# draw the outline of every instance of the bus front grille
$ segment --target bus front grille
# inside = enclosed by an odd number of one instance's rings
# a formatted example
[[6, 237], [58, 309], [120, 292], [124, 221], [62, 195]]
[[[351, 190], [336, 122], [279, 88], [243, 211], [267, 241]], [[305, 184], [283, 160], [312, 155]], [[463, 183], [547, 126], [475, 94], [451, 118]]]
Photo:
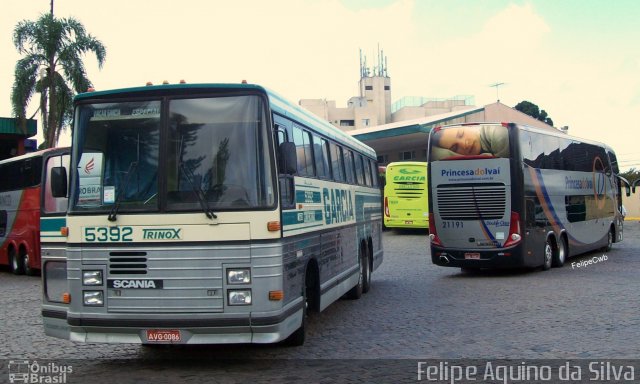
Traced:
[[147, 274], [147, 252], [110, 252], [109, 265], [109, 275], [143, 275]]
[[437, 191], [437, 202], [441, 220], [484, 220], [499, 219], [505, 217], [506, 205], [506, 188], [504, 184], [496, 185], [479, 184], [475, 185], [464, 184], [466, 185], [450, 185], [438, 186]]

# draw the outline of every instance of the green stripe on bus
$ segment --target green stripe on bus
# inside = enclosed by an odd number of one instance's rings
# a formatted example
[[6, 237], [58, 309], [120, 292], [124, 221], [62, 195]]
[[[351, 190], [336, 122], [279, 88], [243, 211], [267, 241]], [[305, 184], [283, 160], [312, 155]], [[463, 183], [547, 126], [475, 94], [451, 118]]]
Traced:
[[43, 232], [59, 232], [61, 227], [66, 227], [66, 218], [41, 218], [40, 231]]

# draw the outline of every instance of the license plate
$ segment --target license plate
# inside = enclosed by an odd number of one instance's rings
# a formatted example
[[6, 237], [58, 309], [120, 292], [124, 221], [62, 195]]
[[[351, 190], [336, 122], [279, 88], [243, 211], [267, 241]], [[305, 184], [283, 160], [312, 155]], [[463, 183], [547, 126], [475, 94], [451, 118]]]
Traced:
[[478, 253], [465, 253], [465, 259], [477, 260], [480, 259], [480, 254]]
[[181, 342], [181, 335], [180, 330], [153, 329], [146, 331], [147, 341], [150, 342]]
[[405, 221], [405, 224], [408, 225], [412, 225], [413, 223], [413, 221]]

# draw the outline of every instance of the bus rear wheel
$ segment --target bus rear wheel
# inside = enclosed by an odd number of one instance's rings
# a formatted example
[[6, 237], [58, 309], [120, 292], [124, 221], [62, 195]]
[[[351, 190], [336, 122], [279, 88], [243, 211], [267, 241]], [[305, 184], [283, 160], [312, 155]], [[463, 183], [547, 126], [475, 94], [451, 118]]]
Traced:
[[567, 249], [565, 240], [563, 236], [562, 237], [561, 235], [560, 240], [558, 247], [556, 251], [553, 255], [552, 266], [555, 267], [562, 267], [564, 264], [566, 260], [567, 253]]
[[546, 243], [545, 241], [544, 251], [543, 258], [544, 256], [542, 269], [544, 270], [548, 270], [550, 269], [552, 265], [552, 261], [554, 252], [553, 245], [550, 238], [547, 238]]
[[13, 248], [9, 253], [9, 261], [11, 269], [12, 272], [16, 275], [20, 275], [24, 273], [22, 261], [17, 255], [15, 250]]
[[30, 265], [30, 259], [29, 254], [26, 250], [22, 250], [24, 251], [21, 251], [21, 257], [24, 273], [29, 276], [31, 276], [35, 275], [35, 271], [33, 267], [32, 269]]

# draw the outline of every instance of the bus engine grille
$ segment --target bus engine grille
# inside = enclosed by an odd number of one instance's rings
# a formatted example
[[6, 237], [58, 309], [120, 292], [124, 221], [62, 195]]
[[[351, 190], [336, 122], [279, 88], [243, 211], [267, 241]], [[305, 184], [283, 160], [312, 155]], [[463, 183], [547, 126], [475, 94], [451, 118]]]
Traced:
[[437, 187], [437, 202], [441, 220], [482, 220], [499, 219], [505, 217], [506, 199], [506, 188], [504, 184], [496, 185], [490, 185], [484, 184], [472, 185], [467, 184], [463, 185], [446, 185]]

